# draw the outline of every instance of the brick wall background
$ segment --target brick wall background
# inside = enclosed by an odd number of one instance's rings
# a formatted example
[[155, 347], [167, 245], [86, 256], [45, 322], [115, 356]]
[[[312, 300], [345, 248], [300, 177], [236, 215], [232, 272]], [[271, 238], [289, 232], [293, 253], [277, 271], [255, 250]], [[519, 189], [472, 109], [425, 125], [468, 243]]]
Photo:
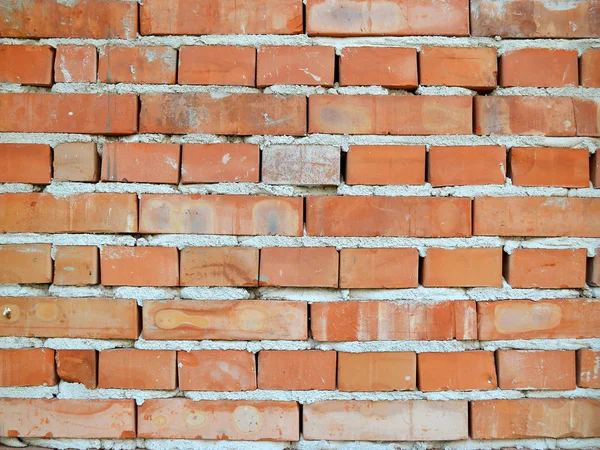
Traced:
[[2, 0], [0, 12], [0, 445], [62, 448], [324, 450], [424, 448], [600, 448], [600, 231], [600, 3], [596, 0], [305, 0], [147, 0]]

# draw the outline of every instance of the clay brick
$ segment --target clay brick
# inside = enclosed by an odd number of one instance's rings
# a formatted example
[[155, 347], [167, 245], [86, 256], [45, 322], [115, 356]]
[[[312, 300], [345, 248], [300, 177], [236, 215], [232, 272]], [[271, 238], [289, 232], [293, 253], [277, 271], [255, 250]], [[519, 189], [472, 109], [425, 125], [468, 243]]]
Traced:
[[584, 388], [600, 388], [600, 352], [588, 349], [581, 349], [577, 351], [577, 386]]
[[506, 159], [506, 148], [502, 146], [447, 146], [442, 147], [432, 146], [429, 151], [428, 162], [428, 180], [433, 187], [449, 186], [505, 184], [507, 166]]
[[585, 299], [570, 299], [568, 300], [544, 300], [540, 301], [518, 300], [483, 302], [478, 302], [478, 336], [480, 340], [535, 339], [584, 338], [592, 338], [597, 336], [600, 325], [600, 303]]
[[180, 161], [180, 144], [144, 143], [112, 142], [104, 144], [102, 162], [102, 181], [165, 183], [175, 184], [179, 183]]
[[340, 253], [340, 279], [339, 284], [340, 288], [405, 288], [418, 286], [418, 277], [419, 255], [417, 249], [393, 248], [382, 248], [366, 249], [361, 248], [357, 249], [342, 249]]
[[54, 179], [58, 181], [70, 181], [93, 182], [99, 181], [100, 177], [100, 157], [97, 152], [95, 143], [90, 142], [84, 143], [61, 143], [54, 148], [54, 158], [53, 162], [54, 174]]
[[333, 146], [311, 145], [276, 145], [262, 148], [262, 182], [269, 184], [312, 185], [338, 185], [340, 181], [341, 149]]
[[323, 287], [338, 288], [339, 255], [335, 247], [294, 247], [288, 248], [274, 247], [272, 248], [262, 248], [260, 256], [260, 263], [259, 286]]
[[412, 352], [387, 352], [353, 353], [338, 352], [337, 378], [338, 390], [343, 391], [383, 391], [416, 390], [416, 354]]
[[56, 366], [59, 378], [63, 381], [74, 383], [82, 383], [87, 389], [94, 389], [97, 385], [97, 352], [94, 350], [56, 350]]
[[306, 30], [308, 35], [323, 36], [370, 36], [387, 35], [394, 36], [417, 35], [436, 35], [459, 36], [469, 35], [469, 4], [467, 0], [452, 0], [441, 5], [435, 0], [412, 0], [399, 3], [394, 0], [378, 0], [374, 2], [367, 0], [307, 0], [306, 7]]
[[451, 249], [429, 248], [423, 261], [421, 279], [423, 286], [430, 287], [480, 287], [485, 286], [502, 287], [502, 264], [503, 252], [502, 248], [463, 248]]
[[421, 353], [417, 354], [418, 364], [418, 376], [419, 390], [427, 392], [432, 391], [440, 391], [455, 390], [459, 391], [476, 390], [488, 390], [497, 388], [496, 370], [493, 352], [483, 351], [467, 351], [463, 352], [435, 353]]
[[421, 47], [419, 54], [419, 80], [421, 85], [435, 85], [464, 87], [475, 90], [490, 90], [495, 88], [497, 84], [497, 57], [495, 48], [469, 48], [435, 47]]
[[98, 388], [173, 390], [177, 385], [176, 362], [176, 351], [167, 350], [110, 349], [109, 349], [99, 352], [98, 371]]
[[568, 97], [540, 97], [518, 96], [476, 96], [474, 102], [474, 133], [481, 135], [497, 134], [506, 135], [510, 134], [527, 135], [564, 136], [575, 136], [577, 132], [573, 100]]
[[598, 254], [592, 258], [588, 258], [587, 273], [587, 283], [592, 286], [600, 286], [600, 253], [597, 249]]
[[258, 389], [304, 390], [334, 390], [336, 386], [336, 352], [315, 350], [297, 351], [262, 350], [258, 354]]
[[522, 186], [547, 186], [588, 188], [590, 183], [590, 156], [587, 149], [552, 148], [528, 147], [513, 147], [510, 152], [510, 175], [513, 185]]
[[58, 381], [56, 376], [54, 356], [55, 352], [51, 349], [35, 348], [23, 348], [21, 349], [0, 349], [0, 386], [4, 387], [21, 386], [51, 386], [56, 385]]
[[23, 283], [52, 283], [52, 271], [51, 244], [4, 244], [0, 246], [0, 283], [4, 284]]
[[101, 83], [139, 83], [176, 84], [177, 50], [169, 47], [125, 47], [106, 45], [100, 48], [100, 54], [98, 64], [98, 78]]
[[[18, 83], [22, 85], [49, 86], [53, 85], [53, 71], [54, 49], [46, 45], [42, 46], [26, 45], [0, 45], [0, 83]], [[0, 35], [5, 35], [0, 30]]]
[[[179, 50], [179, 61], [177, 76], [179, 84], [255, 86], [256, 49], [252, 47], [226, 46], [211, 46], [182, 46]], [[222, 55], [227, 55], [226, 59]]]
[[144, 339], [155, 340], [195, 340], [210, 339], [233, 340], [307, 340], [307, 303], [297, 301], [263, 301], [257, 300], [223, 301], [210, 300], [206, 301], [169, 300], [167, 301], [145, 301], [143, 307]]
[[8, 93], [0, 94], [0, 110], [4, 112], [0, 117], [0, 132], [20, 132], [79, 133], [113, 135], [125, 135], [137, 132], [138, 112], [138, 99], [136, 95], [126, 94], [77, 94], [39, 93]]
[[548, 49], [525, 48], [506, 52], [500, 57], [499, 85], [503, 87], [523, 86], [548, 87], [578, 86], [578, 55], [577, 50]]
[[51, 167], [52, 163], [52, 155], [50, 146], [42, 144], [0, 144], [0, 182], [30, 183], [33, 184], [50, 184], [52, 173]]
[[140, 31], [142, 35], [194, 35], [217, 34], [298, 34], [303, 32], [303, 9], [302, 0], [280, 0], [275, 2], [271, 0], [203, 0], [193, 3], [183, 0], [147, 0], [140, 8]]
[[256, 370], [255, 355], [245, 350], [204, 350], [191, 352], [177, 351], [179, 389], [183, 390], [210, 391], [244, 391], [256, 389]]
[[405, 48], [357, 47], [347, 47], [342, 49], [339, 61], [339, 78], [341, 86], [363, 86], [376, 85], [390, 88], [409, 89], [414, 89], [418, 88], [417, 60], [416, 49]]
[[473, 226], [473, 235], [528, 236], [567, 236], [600, 237], [600, 199], [590, 198], [538, 197], [475, 197], [473, 204], [474, 215]]
[[313, 196], [306, 198], [306, 227], [308, 235], [319, 236], [383, 236], [458, 237], [471, 235], [471, 199], [461, 198], [388, 197], [334, 196]]
[[195, 133], [241, 135], [269, 134], [274, 135], [304, 135], [306, 131], [306, 98], [302, 96], [281, 96], [258, 93], [217, 95], [209, 93], [187, 93], [183, 94], [141, 94], [140, 133], [156, 133], [179, 134]]
[[394, 96], [372, 95], [310, 95], [309, 100], [309, 133], [351, 134], [402, 135], [463, 134], [472, 134], [472, 98], [468, 96]]
[[257, 55], [257, 67], [256, 80], [258, 88], [278, 84], [293, 85], [326, 86], [333, 86], [334, 82], [335, 62], [335, 49], [332, 47], [310, 46], [264, 46], [259, 48]]
[[122, 400], [105, 400], [39, 399], [1, 398], [0, 403], [0, 422], [2, 426], [4, 436], [13, 437], [70, 438], [134, 438], [136, 434], [136, 408], [134, 399]]
[[600, 421], [596, 420], [600, 413], [600, 401], [596, 399], [581, 398], [577, 399], [552, 398], [528, 399], [471, 401], [471, 437], [475, 439], [499, 439], [540, 438], [544, 437], [553, 438], [563, 438], [574, 437], [579, 438], [594, 437], [600, 435]]
[[475, 301], [454, 301], [455, 319], [455, 338], [458, 340], [477, 340], [477, 306]]
[[222, 143], [218, 144], [182, 144], [182, 161], [181, 180], [182, 184], [201, 183], [232, 182], [258, 182], [260, 177], [260, 150], [258, 145], [242, 143]]
[[415, 185], [422, 185], [425, 181], [425, 167], [426, 151], [424, 146], [369, 145], [353, 145], [346, 155], [346, 167], [345, 182], [350, 185], [360, 184], [369, 185], [385, 185], [389, 184], [396, 185], [406, 184]]
[[538, 389], [571, 390], [576, 388], [576, 359], [575, 351], [543, 351], [521, 350], [497, 350], [496, 355], [498, 370], [498, 381], [501, 389]]
[[586, 280], [586, 257], [587, 253], [586, 249], [514, 249], [511, 254], [507, 256], [507, 263], [505, 267], [505, 278], [512, 288], [584, 288]]
[[97, 284], [100, 282], [98, 248], [94, 246], [57, 246], [55, 255], [54, 282], [55, 285], [71, 285], [80, 286]]
[[410, 441], [447, 440], [462, 440], [468, 438], [468, 401], [342, 401], [334, 400], [317, 402], [303, 405], [303, 436], [305, 440], [366, 441]]
[[600, 137], [600, 103], [597, 99], [573, 98], [572, 100], [575, 110], [575, 118], [577, 126], [577, 136], [581, 136]]
[[126, 339], [137, 339], [140, 330], [136, 300], [88, 298], [5, 297], [0, 299], [0, 310], [4, 311], [8, 308], [11, 313], [0, 316], [0, 336], [46, 337], [69, 338]]
[[300, 422], [299, 409], [297, 402], [229, 400], [213, 401], [194, 401], [182, 398], [173, 398], [169, 399], [149, 399], [138, 407], [138, 438], [198, 439], [219, 440], [223, 439], [251, 441], [299, 441], [299, 426]]
[[75, 83], [76, 82], [95, 82], [97, 78], [97, 51], [95, 45], [58, 45], [56, 49], [56, 55], [54, 65], [54, 72], [55, 82]]
[[181, 250], [180, 255], [180, 286], [258, 286], [259, 256], [259, 250], [255, 248], [231, 247], [188, 247]]
[[101, 253], [101, 283], [106, 286], [177, 286], [179, 282], [179, 270], [178, 249], [171, 247], [130, 247], [104, 246]]
[[252, 235], [282, 235], [301, 236], [303, 227], [303, 199], [290, 197], [243, 196], [225, 195], [155, 195], [149, 194], [141, 196], [140, 211], [140, 232], [152, 234], [157, 233], [180, 233]]
[[580, 57], [580, 73], [581, 85], [587, 87], [600, 87], [600, 70], [597, 68], [600, 67], [600, 49], [586, 49]]
[[592, 185], [595, 187], [600, 187], [600, 159], [598, 149], [592, 156], [590, 162], [591, 169], [590, 172]]

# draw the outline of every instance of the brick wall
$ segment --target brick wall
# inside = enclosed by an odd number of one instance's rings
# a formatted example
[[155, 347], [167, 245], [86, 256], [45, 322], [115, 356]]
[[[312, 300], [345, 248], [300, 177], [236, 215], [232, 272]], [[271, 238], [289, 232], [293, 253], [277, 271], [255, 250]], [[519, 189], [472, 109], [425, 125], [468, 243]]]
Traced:
[[65, 448], [321, 450], [366, 448], [377, 450], [396, 448], [600, 448], [600, 236], [600, 7], [599, 0], [299, 0], [144, 0], [3, 0], [0, 13], [0, 445]]

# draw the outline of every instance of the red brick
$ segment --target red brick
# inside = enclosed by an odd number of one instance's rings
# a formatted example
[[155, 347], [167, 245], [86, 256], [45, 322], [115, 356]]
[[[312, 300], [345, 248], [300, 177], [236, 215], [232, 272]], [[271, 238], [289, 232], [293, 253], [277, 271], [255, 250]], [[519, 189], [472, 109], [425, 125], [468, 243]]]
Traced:
[[269, 184], [314, 185], [338, 185], [340, 181], [341, 149], [335, 146], [313, 145], [276, 145], [262, 148], [262, 182]]
[[387, 352], [353, 353], [338, 352], [337, 378], [338, 390], [343, 391], [383, 391], [416, 390], [416, 354], [412, 352]]
[[54, 65], [54, 74], [55, 82], [64, 82], [68, 83], [75, 82], [95, 82], [97, 78], [97, 51], [95, 45], [58, 45], [56, 49], [56, 55]]
[[263, 350], [258, 353], [258, 389], [304, 390], [334, 390], [336, 386], [336, 351], [309, 350], [305, 351], [289, 351]]
[[307, 306], [306, 302], [290, 301], [264, 301], [256, 300], [222, 301], [211, 300], [205, 301], [171, 300], [167, 301], [146, 301], [143, 306], [144, 338], [151, 340], [196, 340], [209, 339], [232, 340], [307, 340]]
[[495, 88], [497, 84], [497, 57], [495, 48], [470, 48], [436, 47], [422, 47], [419, 53], [419, 75], [421, 85], [428, 85], [457, 86], [477, 90], [490, 90]]
[[600, 352], [588, 349], [580, 349], [577, 353], [577, 386], [584, 388], [600, 388]]
[[322, 401], [303, 405], [303, 436], [305, 440], [360, 441], [422, 441], [445, 440], [463, 440], [468, 438], [468, 401], [349, 401], [334, 400], [332, 401]]
[[149, 234], [160, 233], [182, 233], [252, 235], [282, 235], [301, 236], [303, 227], [303, 199], [298, 197], [237, 196], [231, 195], [149, 195], [142, 195], [140, 207], [140, 232]]
[[587, 149], [552, 148], [534, 147], [513, 147], [510, 152], [510, 175], [513, 185], [524, 186], [542, 186], [575, 187], [585, 188], [590, 186], [590, 178], [589, 153]]
[[0, 283], [6, 284], [19, 283], [52, 283], [52, 269], [53, 265], [51, 255], [51, 244], [4, 244], [0, 246]]
[[310, 133], [400, 135], [461, 134], [472, 134], [472, 98], [468, 96], [393, 96], [371, 95], [311, 95], [309, 99], [309, 129]]
[[507, 256], [507, 263], [505, 267], [505, 278], [512, 288], [584, 288], [586, 280], [586, 257], [587, 253], [586, 249], [514, 249], [511, 254]]
[[137, 132], [138, 112], [138, 99], [136, 95], [126, 94], [121, 95], [113, 94], [71, 94], [49, 93], [5, 93], [0, 95], [0, 110], [6, 112], [0, 116], [0, 132], [19, 132], [80, 133], [114, 135], [123, 135]]
[[427, 287], [482, 287], [487, 286], [502, 287], [502, 264], [503, 252], [502, 248], [462, 248], [452, 249], [428, 248], [426, 256], [423, 260], [421, 280], [423, 285]]
[[181, 180], [182, 184], [201, 183], [232, 182], [258, 182], [260, 175], [260, 150], [258, 145], [242, 143], [220, 143], [218, 144], [183, 144], [182, 151], [182, 161]]
[[574, 108], [572, 99], [568, 97], [539, 97], [517, 96], [476, 96], [474, 103], [474, 114], [475, 118], [474, 133], [482, 135], [497, 134], [539, 135], [552, 136], [575, 136], [577, 133]]
[[358, 184], [373, 185], [383, 185], [390, 184], [394, 185], [407, 184], [415, 185], [424, 184], [425, 180], [425, 165], [426, 153], [425, 146], [370, 145], [352, 145], [346, 155], [346, 167], [345, 182], [350, 185]]
[[142, 35], [194, 35], [219, 34], [298, 34], [303, 32], [303, 9], [302, 0], [280, 0], [275, 2], [271, 0], [202, 0], [192, 3], [185, 0], [147, 0], [140, 7], [140, 31]]
[[181, 250], [180, 255], [180, 286], [258, 286], [259, 250], [255, 248], [233, 247], [188, 247]]
[[307, 0], [306, 9], [306, 30], [308, 35], [327, 36], [366, 36], [389, 35], [393, 36], [416, 35], [436, 35], [459, 36], [469, 35], [469, 4], [467, 0], [452, 0], [441, 5], [435, 0], [411, 0], [400, 3], [394, 0], [377, 0], [373, 2], [369, 0]]
[[433, 187], [450, 186], [504, 184], [506, 179], [506, 148], [502, 146], [456, 146], [442, 147], [432, 146], [429, 151], [428, 162], [428, 180]]
[[235, 401], [222, 400], [218, 401], [194, 401], [182, 398], [173, 398], [169, 399], [149, 399], [138, 407], [138, 438], [156, 438], [189, 439], [249, 441], [299, 441], [299, 428], [300, 420], [298, 403], [292, 402], [239, 400]]
[[578, 86], [578, 55], [577, 50], [548, 49], [525, 48], [506, 52], [500, 57], [499, 85], [503, 87], [523, 86], [548, 87]]
[[0, 182], [9, 182], [39, 184], [50, 184], [52, 173], [51, 167], [52, 163], [52, 151], [49, 145], [42, 144], [0, 144]]
[[85, 142], [83, 143], [61, 143], [54, 148], [53, 170], [54, 168], [53, 178], [58, 181], [70, 181], [95, 182], [100, 180], [100, 157], [97, 152], [95, 143], [91, 142]]
[[55, 285], [73, 285], [80, 286], [98, 284], [100, 280], [99, 271], [99, 265], [98, 248], [94, 246], [57, 246], [55, 255], [54, 282]]
[[360, 248], [356, 249], [342, 249], [340, 253], [340, 288], [405, 288], [418, 286], [418, 277], [419, 255], [417, 249], [401, 248], [377, 248], [369, 249]]
[[169, 47], [125, 47], [106, 45], [100, 48], [100, 54], [98, 64], [98, 78], [101, 83], [139, 83], [176, 84], [177, 50]]
[[74, 383], [82, 383], [89, 389], [94, 389], [97, 385], [97, 354], [95, 350], [56, 350], [56, 366], [59, 378], [63, 381]]
[[596, 249], [597, 253], [593, 258], [588, 258], [587, 275], [587, 281], [589, 285], [594, 286], [600, 286], [600, 253]]
[[600, 159], [598, 149], [596, 151], [592, 156], [590, 161], [591, 171], [590, 169], [591, 175], [591, 182], [594, 187], [600, 187]]
[[256, 370], [255, 355], [245, 350], [204, 350], [191, 352], [177, 351], [179, 389], [183, 390], [208, 391], [244, 391], [256, 389]]
[[597, 68], [600, 67], [600, 49], [586, 49], [580, 57], [580, 73], [581, 85], [587, 87], [600, 87], [600, 70]]
[[463, 352], [435, 353], [419, 353], [417, 357], [418, 361], [418, 375], [419, 391], [440, 391], [455, 390], [459, 391], [474, 390], [489, 390], [497, 388], [496, 370], [495, 366], [494, 353], [487, 351], [467, 351]]
[[572, 100], [575, 110], [575, 118], [577, 126], [577, 136], [583, 136], [600, 137], [600, 101], [592, 98], [588, 99], [584, 98], [573, 98]]
[[418, 81], [416, 49], [406, 48], [357, 47], [349, 47], [342, 49], [339, 61], [339, 77], [341, 86], [351, 86], [356, 85], [361, 86], [378, 85], [390, 88], [409, 89], [416, 89], [419, 85]]
[[544, 300], [540, 301], [518, 300], [483, 302], [478, 302], [478, 336], [480, 340], [533, 339], [586, 338], [597, 337], [600, 321], [600, 303], [585, 299], [571, 299], [567, 300]]
[[[18, 83], [23, 85], [46, 86], [51, 86], [53, 83], [53, 71], [54, 49], [46, 45], [42, 46], [26, 45], [0, 45], [0, 82], [5, 83]], [[5, 35], [0, 30], [0, 35]]]
[[[179, 63], [177, 71], [178, 84], [221, 85], [255, 86], [256, 51], [255, 47], [223, 46], [211, 46], [182, 46], [179, 50]], [[226, 59], [222, 55], [227, 55]]]
[[409, 197], [313, 196], [306, 198], [306, 227], [308, 235], [319, 236], [381, 236], [458, 237], [471, 235], [471, 201], [465, 198], [437, 198]]
[[600, 432], [600, 421], [596, 420], [600, 413], [600, 401], [595, 399], [531, 398], [527, 399], [471, 401], [471, 437], [475, 439], [510, 439], [547, 437], [552, 438], [567, 438], [572, 437], [581, 438], [598, 436]]
[[455, 338], [458, 340], [477, 340], [477, 307], [475, 301], [454, 301], [455, 319]]
[[498, 381], [501, 389], [538, 389], [571, 390], [576, 388], [576, 364], [575, 351], [543, 351], [521, 350], [497, 350], [496, 359], [498, 367]]
[[170, 247], [130, 247], [104, 246], [101, 253], [101, 281], [103, 285], [109, 286], [177, 286], [179, 282], [179, 270], [178, 249]]
[[140, 133], [157, 133], [176, 134], [199, 133], [239, 135], [270, 134], [277, 135], [304, 135], [306, 131], [306, 98], [302, 96], [281, 96], [259, 93], [239, 94], [188, 93], [186, 94], [141, 94]]
[[176, 352], [168, 350], [110, 349], [101, 351], [99, 355], [98, 388], [142, 389], [165, 390], [173, 390], [177, 386], [176, 363]]
[[21, 349], [0, 349], [0, 386], [4, 387], [19, 386], [52, 386], [57, 384], [57, 378], [55, 369], [54, 350], [50, 349], [28, 348]]
[[335, 49], [331, 47], [311, 46], [264, 46], [259, 48], [257, 55], [257, 67], [256, 78], [257, 86], [261, 87], [280, 84], [290, 85], [333, 86], [334, 82], [335, 62]]
[[262, 248], [260, 256], [260, 265], [259, 286], [325, 287], [338, 288], [339, 255], [335, 247], [294, 247], [290, 248], [275, 247], [271, 248]]
[[180, 161], [180, 144], [144, 143], [112, 142], [104, 144], [102, 162], [102, 181], [165, 183], [175, 184], [179, 183]]
[[567, 236], [600, 237], [600, 199], [590, 198], [540, 197], [475, 197], [473, 204], [474, 215], [473, 226], [473, 235], [528, 236]]

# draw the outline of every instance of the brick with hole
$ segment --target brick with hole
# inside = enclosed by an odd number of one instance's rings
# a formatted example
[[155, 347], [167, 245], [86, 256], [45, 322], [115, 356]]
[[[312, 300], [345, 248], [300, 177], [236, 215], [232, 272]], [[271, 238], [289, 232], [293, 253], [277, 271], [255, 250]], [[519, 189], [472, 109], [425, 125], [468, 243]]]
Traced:
[[69, 181], [92, 182], [99, 181], [101, 169], [100, 157], [97, 152], [95, 143], [91, 142], [83, 142], [79, 143], [61, 143], [54, 148], [53, 157], [53, 170], [54, 168], [53, 178], [58, 181]]
[[506, 158], [506, 148], [502, 146], [433, 146], [429, 149], [428, 158], [428, 181], [434, 187], [452, 186], [475, 185], [504, 184], [506, 180], [507, 163]]
[[180, 144], [146, 143], [111, 142], [103, 144], [102, 169], [102, 181], [162, 183], [177, 184], [179, 180], [180, 166]]
[[338, 286], [339, 255], [335, 247], [321, 247], [317, 248], [293, 247], [289, 248], [277, 247], [263, 248], [260, 255], [260, 265], [259, 286], [324, 287], [334, 288]]
[[[177, 73], [178, 84], [209, 85], [224, 85], [255, 86], [256, 49], [252, 47], [228, 46], [187, 46], [179, 47], [179, 61]], [[226, 59], [222, 55], [227, 55]]]
[[507, 257], [507, 263], [505, 267], [505, 277], [508, 283], [514, 288], [584, 288], [586, 280], [587, 249], [515, 249]]
[[21, 348], [19, 349], [0, 349], [0, 386], [5, 387], [28, 386], [52, 386], [56, 385], [58, 381], [55, 368], [55, 350], [44, 348]]
[[520, 186], [551, 186], [573, 188], [588, 188], [590, 183], [590, 156], [587, 149], [554, 148], [534, 147], [513, 147], [510, 151], [510, 175], [513, 185]]
[[179, 389], [183, 390], [204, 391], [247, 391], [256, 389], [256, 368], [255, 355], [245, 350], [201, 350], [189, 352], [177, 351]]
[[423, 260], [421, 280], [423, 285], [427, 287], [482, 287], [486, 286], [495, 287], [502, 287], [502, 263], [503, 253], [502, 248], [464, 248], [452, 249], [430, 248]]
[[44, 185], [50, 184], [52, 176], [52, 151], [49, 145], [42, 144], [0, 144], [0, 182], [41, 184]]
[[43, 86], [46, 87], [53, 85], [53, 72], [54, 50], [52, 47], [45, 45], [41, 46], [27, 45], [0, 45], [0, 83], [17, 83], [23, 85]]
[[600, 87], [600, 70], [597, 68], [600, 67], [600, 49], [586, 49], [582, 54], [580, 58], [580, 75], [581, 85], [587, 87]]
[[169, 247], [132, 247], [104, 246], [101, 252], [101, 283], [106, 286], [177, 286], [179, 282], [179, 268], [178, 249]]
[[572, 98], [575, 110], [575, 118], [577, 126], [577, 136], [600, 137], [600, 101], [594, 98]]
[[418, 277], [419, 255], [417, 249], [409, 249], [397, 248], [351, 249], [347, 248], [340, 251], [340, 277], [339, 282], [340, 288], [405, 288], [418, 286]]
[[172, 350], [149, 350], [127, 349], [107, 349], [99, 352], [98, 369], [98, 388], [105, 388], [167, 390], [172, 390], [177, 387], [176, 360], [176, 352]]
[[418, 368], [418, 382], [419, 390], [427, 392], [434, 391], [446, 391], [489, 390], [497, 388], [496, 370], [493, 351], [466, 351], [464, 352], [434, 353], [425, 352], [417, 354]]
[[415, 352], [378, 352], [354, 353], [338, 352], [337, 383], [339, 391], [393, 391], [416, 390], [416, 377], [417, 369]]
[[581, 349], [577, 351], [577, 385], [582, 388], [592, 388], [596, 389], [600, 388], [600, 352], [595, 350], [587, 349]]
[[505, 52], [500, 58], [499, 84], [503, 87], [520, 87], [525, 86], [544, 87], [578, 86], [578, 54], [576, 50], [549, 49], [535, 48], [525, 48]]
[[306, 350], [291, 351], [283, 350], [261, 350], [258, 354], [258, 374], [257, 381], [259, 389], [276, 390], [334, 390], [336, 386], [336, 351]]
[[576, 356], [575, 351], [547, 351], [525, 350], [497, 350], [496, 355], [496, 361], [498, 368], [498, 380], [500, 389], [515, 389], [519, 390], [530, 389], [553, 390], [572, 390], [576, 388]]
[[182, 144], [182, 157], [181, 180], [182, 184], [229, 182], [259, 182], [260, 174], [260, 150], [258, 145], [243, 143], [220, 143], [216, 144]]
[[175, 84], [176, 80], [177, 56], [177, 50], [169, 47], [126, 47], [106, 45], [99, 49], [98, 73], [99, 81], [105, 83], [140, 83], [163, 84]]
[[2, 244], [0, 247], [0, 283], [4, 284], [25, 283], [51, 283], [53, 279], [52, 272], [53, 264], [51, 256], [51, 244]]
[[335, 60], [336, 56], [334, 47], [314, 46], [262, 46], [258, 49], [257, 56], [256, 81], [257, 87], [262, 87], [281, 84], [286, 85], [329, 86], [334, 85]]
[[98, 366], [97, 362], [98, 356], [96, 350], [61, 350], [56, 350], [56, 367], [59, 378], [63, 381], [74, 383], [80, 383], [89, 389], [95, 389], [97, 386], [97, 378]]
[[68, 44], [57, 46], [54, 64], [54, 75], [56, 83], [73, 83], [86, 82], [91, 83], [96, 81], [97, 77], [97, 51], [95, 45], [77, 45]]
[[55, 251], [54, 280], [54, 285], [64, 285], [81, 286], [97, 284], [100, 282], [99, 265], [99, 252], [97, 247], [93, 246], [57, 246]]
[[259, 256], [259, 250], [255, 248], [231, 247], [186, 247], [180, 251], [180, 286], [258, 286]]
[[335, 146], [313, 145], [274, 145], [263, 148], [262, 155], [261, 178], [264, 183], [280, 185], [304, 185], [308, 186], [331, 185], [340, 185], [341, 148]]
[[425, 183], [425, 171], [426, 151], [425, 146], [372, 145], [351, 145], [346, 155], [346, 165], [345, 182], [350, 185], [421, 185]]

